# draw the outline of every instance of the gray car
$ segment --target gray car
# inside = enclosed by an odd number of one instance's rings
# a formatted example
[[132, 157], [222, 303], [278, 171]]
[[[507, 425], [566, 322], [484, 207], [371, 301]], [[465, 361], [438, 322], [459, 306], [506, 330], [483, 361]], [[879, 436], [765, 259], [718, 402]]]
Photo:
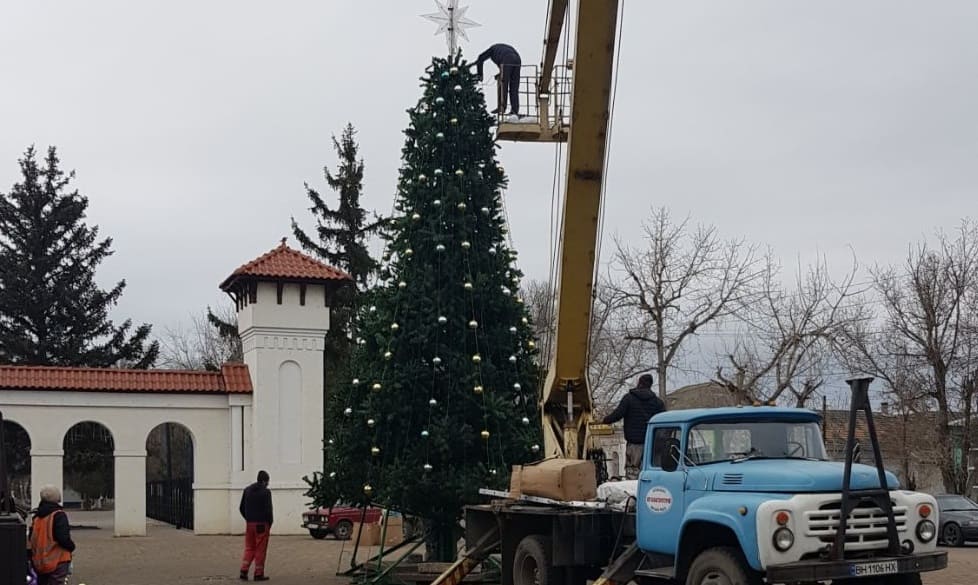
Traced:
[[948, 494], [935, 496], [939, 507], [940, 530], [939, 534], [941, 542], [948, 546], [962, 546], [969, 541], [978, 541], [978, 504], [965, 496]]

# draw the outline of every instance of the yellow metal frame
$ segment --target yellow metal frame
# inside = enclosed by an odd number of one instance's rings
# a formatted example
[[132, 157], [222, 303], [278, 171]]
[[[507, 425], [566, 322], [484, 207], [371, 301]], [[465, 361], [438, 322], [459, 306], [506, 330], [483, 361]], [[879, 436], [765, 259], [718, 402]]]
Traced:
[[[546, 455], [583, 459], [589, 442], [588, 424], [591, 417], [592, 403], [586, 375], [589, 333], [599, 214], [602, 193], [618, 9], [618, 0], [582, 0], [578, 6], [573, 78], [571, 123], [568, 140], [567, 168], [560, 247], [555, 354], [544, 385], [541, 408]], [[543, 75], [551, 70], [557, 44], [549, 35], [545, 47]], [[558, 19], [552, 12], [547, 22], [551, 33]], [[553, 2], [565, 8], [566, 2]]]

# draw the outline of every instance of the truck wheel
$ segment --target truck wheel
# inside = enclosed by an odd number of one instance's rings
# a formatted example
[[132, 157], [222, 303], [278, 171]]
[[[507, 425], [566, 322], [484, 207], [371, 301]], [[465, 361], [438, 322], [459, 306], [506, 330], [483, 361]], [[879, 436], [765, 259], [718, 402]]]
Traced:
[[310, 528], [309, 531], [310, 535], [315, 539], [320, 540], [324, 539], [327, 535], [329, 531], [322, 529], [314, 529]]
[[962, 546], [963, 541], [961, 528], [957, 524], [950, 522], [943, 527], [941, 539], [948, 547], [957, 547]]
[[718, 547], [705, 550], [694, 559], [687, 574], [686, 585], [761, 585], [760, 576], [748, 566], [739, 550], [731, 547]]
[[352, 532], [352, 524], [348, 521], [344, 520], [339, 522], [333, 531], [334, 535], [337, 540], [346, 540], [350, 539]]
[[557, 570], [552, 566], [551, 543], [550, 538], [540, 535], [528, 535], [521, 540], [516, 549], [513, 562], [513, 585], [557, 585], [560, 581], [557, 577]]

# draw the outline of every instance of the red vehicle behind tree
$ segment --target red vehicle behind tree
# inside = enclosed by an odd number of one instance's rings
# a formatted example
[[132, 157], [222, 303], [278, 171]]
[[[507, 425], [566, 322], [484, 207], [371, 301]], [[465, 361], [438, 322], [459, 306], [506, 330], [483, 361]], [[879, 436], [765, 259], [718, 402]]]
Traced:
[[379, 522], [381, 517], [381, 509], [372, 507], [368, 507], [364, 516], [364, 510], [360, 508], [341, 505], [330, 507], [322, 507], [304, 512], [302, 526], [308, 529], [312, 537], [316, 539], [323, 539], [328, 535], [332, 533], [337, 540], [348, 540], [352, 534], [354, 523], [361, 522], [367, 524]]

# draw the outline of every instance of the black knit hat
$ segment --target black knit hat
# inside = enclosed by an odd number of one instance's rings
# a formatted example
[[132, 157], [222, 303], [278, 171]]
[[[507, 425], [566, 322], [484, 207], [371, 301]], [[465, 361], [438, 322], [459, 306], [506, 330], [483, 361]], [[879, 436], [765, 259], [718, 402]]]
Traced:
[[654, 377], [650, 374], [643, 374], [638, 381], [638, 388], [651, 388], [652, 385], [654, 381]]
[[268, 483], [270, 478], [269, 479], [269, 475], [266, 471], [262, 470], [258, 472], [257, 479], [258, 482]]

